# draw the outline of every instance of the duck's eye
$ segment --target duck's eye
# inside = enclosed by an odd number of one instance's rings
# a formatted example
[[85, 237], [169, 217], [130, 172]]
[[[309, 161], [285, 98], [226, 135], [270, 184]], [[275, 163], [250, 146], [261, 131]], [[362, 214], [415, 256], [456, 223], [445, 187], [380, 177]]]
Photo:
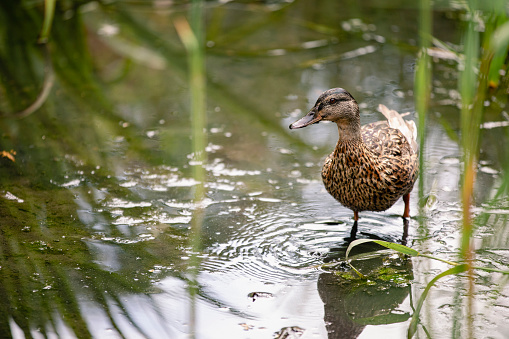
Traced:
[[330, 99], [329, 100], [329, 104], [333, 104], [337, 102], [338, 100], [336, 98], [332, 98]]

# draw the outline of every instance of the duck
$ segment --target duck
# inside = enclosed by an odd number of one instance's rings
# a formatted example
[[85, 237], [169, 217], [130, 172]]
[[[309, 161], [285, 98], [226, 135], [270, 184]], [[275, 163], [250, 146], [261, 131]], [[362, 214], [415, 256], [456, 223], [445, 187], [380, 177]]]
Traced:
[[368, 211], [382, 212], [393, 206], [402, 196], [404, 203], [404, 209], [402, 217], [406, 220], [410, 217], [410, 195], [419, 172], [418, 148], [416, 140], [417, 136], [417, 130], [414, 121], [402, 119], [404, 115], [390, 109], [383, 105], [379, 105], [379, 109], [386, 119], [361, 126], [359, 105], [351, 94], [343, 88], [332, 88], [322, 93], [318, 98], [315, 104], [305, 116], [290, 125], [290, 129], [300, 129], [324, 121], [330, 121], [337, 124], [339, 139], [333, 152], [326, 158], [321, 171], [322, 180], [327, 192], [341, 204], [354, 212], [355, 227], [359, 218], [359, 212]]

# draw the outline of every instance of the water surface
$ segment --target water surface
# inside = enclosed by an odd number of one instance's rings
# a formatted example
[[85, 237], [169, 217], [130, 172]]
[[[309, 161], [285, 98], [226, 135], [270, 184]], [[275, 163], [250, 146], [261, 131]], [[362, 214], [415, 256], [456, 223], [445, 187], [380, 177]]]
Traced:
[[[394, 2], [341, 3], [336, 1], [267, 2], [208, 2], [206, 6], [207, 154], [204, 210], [199, 252], [193, 251], [191, 224], [199, 207], [194, 200], [197, 183], [192, 170], [198, 164], [192, 150], [186, 56], [172, 22], [187, 13], [187, 5], [166, 3], [98, 5], [92, 2], [81, 6], [58, 7], [48, 52], [57, 78], [43, 107], [20, 120], [11, 113], [30, 105], [39, 92], [44, 74], [44, 52], [33, 45], [38, 21], [29, 15], [42, 11], [37, 5], [2, 5], [2, 58], [8, 68], [2, 70], [0, 151], [15, 151], [15, 161], [1, 157], [0, 216], [1, 337], [12, 337], [183, 338], [193, 334], [198, 338], [327, 338], [404, 338], [416, 301], [429, 280], [449, 266], [423, 258], [411, 259], [367, 245], [354, 252], [354, 265], [371, 279], [371, 284], [360, 283], [342, 261], [350, 239], [354, 215], [326, 193], [320, 178], [321, 163], [337, 141], [337, 129], [331, 124], [320, 124], [292, 132], [287, 126], [308, 111], [322, 90], [340, 86], [350, 91], [360, 104], [363, 124], [383, 118], [376, 110], [379, 102], [415, 118], [413, 87], [417, 53], [418, 9]], [[461, 211], [458, 187], [461, 166], [458, 146], [459, 100], [457, 88], [458, 64], [453, 59], [434, 58], [433, 99], [427, 122], [423, 172], [424, 192], [414, 189], [406, 234], [401, 200], [385, 213], [362, 212], [357, 237], [404, 243], [416, 250], [456, 261], [460, 235]], [[504, 182], [507, 134], [505, 105], [505, 97], [493, 96], [488, 102], [485, 126], [474, 210], [480, 221], [474, 237], [479, 265], [508, 270], [507, 200], [497, 193]], [[461, 337], [464, 332], [465, 280], [461, 277], [444, 278], [432, 290], [423, 309], [418, 336], [438, 338]], [[474, 329], [481, 337], [504, 338], [509, 304], [505, 280], [500, 275], [477, 272]], [[461, 43], [462, 10], [449, 5], [434, 12], [434, 35], [454, 46]], [[8, 18], [26, 20], [18, 32]], [[418, 209], [418, 195], [428, 200]], [[196, 297], [191, 293], [194, 280], [198, 284]]]

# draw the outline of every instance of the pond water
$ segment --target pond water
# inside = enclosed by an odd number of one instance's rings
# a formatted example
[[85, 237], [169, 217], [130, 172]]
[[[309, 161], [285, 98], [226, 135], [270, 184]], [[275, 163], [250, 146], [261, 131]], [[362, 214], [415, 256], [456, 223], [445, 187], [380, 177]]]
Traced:
[[[192, 171], [197, 164], [193, 149], [185, 50], [174, 28], [174, 21], [186, 15], [188, 6], [177, 2], [58, 5], [48, 51], [56, 79], [42, 108], [20, 119], [6, 112], [21, 111], [37, 98], [45, 76], [44, 52], [34, 45], [39, 30], [41, 8], [32, 4], [2, 4], [1, 17], [1, 150], [12, 155], [0, 158], [0, 294], [0, 337], [199, 338], [405, 338], [414, 306], [427, 283], [449, 265], [425, 258], [410, 258], [366, 244], [353, 251], [353, 264], [371, 280], [366, 284], [355, 278], [343, 260], [351, 235], [353, 212], [341, 206], [324, 189], [320, 176], [321, 164], [337, 142], [337, 128], [325, 123], [290, 132], [288, 125], [307, 112], [322, 91], [335, 86], [349, 90], [360, 104], [362, 124], [383, 119], [377, 108], [379, 102], [416, 120], [413, 91], [418, 39], [418, 9], [398, 1], [337, 2], [329, 1], [206, 2], [207, 141], [206, 198], [200, 206], [193, 201], [197, 184]], [[421, 193], [417, 184], [411, 196], [411, 219], [403, 222], [401, 200], [384, 213], [362, 212], [356, 237], [403, 243], [419, 251], [448, 260], [457, 260], [462, 214], [458, 184], [460, 180], [458, 62], [450, 57], [433, 59], [432, 103], [427, 119]], [[505, 181], [507, 130], [504, 96], [494, 96], [487, 101], [474, 210], [478, 222], [474, 240], [478, 265], [508, 270], [507, 217], [509, 210], [505, 194], [498, 194]], [[431, 290], [423, 308], [417, 337], [447, 338], [464, 337], [468, 326], [465, 314], [466, 278], [452, 275], [439, 281]], [[505, 338], [509, 332], [509, 290], [502, 274], [476, 272], [473, 327], [477, 338]], [[434, 37], [457, 47], [461, 42], [463, 8], [454, 2], [434, 11]], [[200, 209], [204, 209], [200, 232], [192, 229]]]

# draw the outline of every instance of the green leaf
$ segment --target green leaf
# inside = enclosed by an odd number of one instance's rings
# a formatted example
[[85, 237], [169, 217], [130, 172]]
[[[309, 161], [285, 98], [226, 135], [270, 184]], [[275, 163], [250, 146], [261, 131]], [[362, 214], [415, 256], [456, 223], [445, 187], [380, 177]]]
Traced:
[[368, 239], [357, 239], [350, 243], [348, 247], [346, 252], [346, 256], [345, 260], [348, 260], [348, 257], [350, 252], [353, 248], [354, 247], [360, 244], [368, 242], [373, 242], [385, 247], [399, 252], [405, 254], [412, 256], [420, 256], [419, 252], [406, 246], [397, 243], [393, 243], [385, 241], [380, 240]]
[[45, 9], [43, 25], [42, 29], [40, 34], [39, 43], [45, 43], [48, 41], [55, 10], [55, 6], [56, 0], [45, 0]]
[[462, 265], [455, 266], [439, 274], [432, 279], [427, 285], [419, 299], [413, 315], [409, 326], [407, 338], [412, 338], [415, 333], [417, 329], [417, 325], [419, 321], [419, 315], [425, 299], [430, 289], [439, 279], [448, 275], [458, 274], [466, 271], [469, 265], [465, 264], [460, 264]]
[[376, 243], [387, 248], [394, 250], [407, 255], [414, 256], [419, 256], [420, 254], [419, 252], [413, 249], [401, 244], [388, 242], [379, 240], [375, 240]]
[[501, 50], [506, 50], [508, 45], [509, 45], [509, 22], [507, 22], [502, 25], [496, 29], [490, 42], [490, 47], [491, 53], [496, 53]]
[[380, 240], [368, 239], [357, 239], [350, 243], [347, 249], [345, 259], [353, 270], [363, 279], [366, 277], [358, 271], [352, 264], [348, 262], [348, 257], [351, 250], [356, 246], [363, 243], [369, 242], [373, 242], [385, 247], [399, 252], [405, 254], [412, 256], [419, 256], [419, 252], [408, 247], [403, 245]]

